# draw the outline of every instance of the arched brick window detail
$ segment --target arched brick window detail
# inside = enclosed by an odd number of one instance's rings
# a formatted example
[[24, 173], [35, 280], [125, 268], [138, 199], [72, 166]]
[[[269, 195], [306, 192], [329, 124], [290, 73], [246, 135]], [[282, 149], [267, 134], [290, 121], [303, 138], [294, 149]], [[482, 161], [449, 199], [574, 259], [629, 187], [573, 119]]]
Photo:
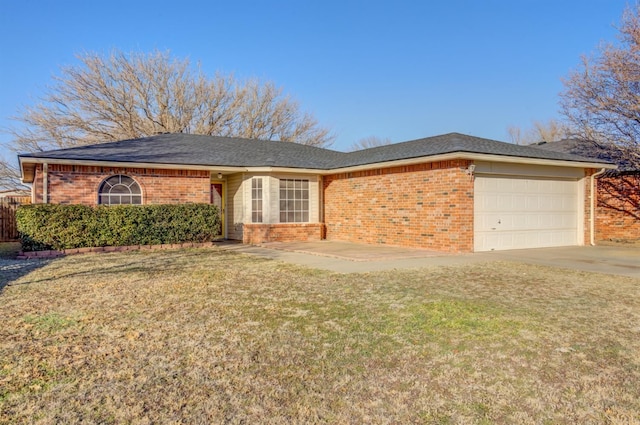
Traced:
[[114, 175], [104, 180], [99, 187], [98, 200], [98, 204], [109, 205], [118, 205], [133, 204], [138, 205], [142, 204], [142, 196], [141, 189], [138, 183], [130, 177], [125, 175]]

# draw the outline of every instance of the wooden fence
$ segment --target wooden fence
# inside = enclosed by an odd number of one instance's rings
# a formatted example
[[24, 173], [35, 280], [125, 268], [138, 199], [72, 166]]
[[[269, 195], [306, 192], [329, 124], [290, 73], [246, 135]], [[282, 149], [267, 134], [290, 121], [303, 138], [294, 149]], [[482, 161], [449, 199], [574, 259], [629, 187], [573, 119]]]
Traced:
[[31, 196], [10, 196], [6, 197], [0, 198], [0, 242], [14, 241], [18, 239], [18, 234], [16, 226], [16, 211], [18, 206], [31, 203]]

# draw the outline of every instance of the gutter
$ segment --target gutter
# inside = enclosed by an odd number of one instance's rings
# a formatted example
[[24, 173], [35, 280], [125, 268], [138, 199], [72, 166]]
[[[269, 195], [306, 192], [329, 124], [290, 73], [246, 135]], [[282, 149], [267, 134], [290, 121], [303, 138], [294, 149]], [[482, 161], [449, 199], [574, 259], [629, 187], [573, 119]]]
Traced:
[[595, 185], [595, 178], [603, 174], [607, 169], [603, 168], [595, 174], [590, 175], [590, 196], [591, 194], [590, 202], [590, 245], [595, 247], [595, 206], [596, 202]]
[[129, 162], [76, 159], [43, 158], [18, 156], [24, 183], [31, 183], [24, 173], [27, 164], [75, 164], [89, 166], [139, 168], [176, 169], [204, 170], [215, 172], [221, 172], [226, 174], [244, 172], [277, 172], [328, 175], [380, 169], [433, 162], [455, 160], [459, 159], [477, 161], [517, 163], [531, 165], [539, 165], [578, 168], [607, 168], [616, 169], [615, 165], [610, 164], [575, 161], [508, 156], [488, 154], [478, 154], [462, 152], [453, 152], [451, 153], [392, 160], [345, 167], [325, 169], [270, 166], [241, 166], [178, 164], [164, 163]]

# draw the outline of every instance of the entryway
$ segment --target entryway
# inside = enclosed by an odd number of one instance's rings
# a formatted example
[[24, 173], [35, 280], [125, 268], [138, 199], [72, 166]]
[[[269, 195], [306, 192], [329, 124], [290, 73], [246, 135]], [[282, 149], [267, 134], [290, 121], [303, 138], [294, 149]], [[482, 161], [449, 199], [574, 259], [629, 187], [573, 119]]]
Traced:
[[223, 238], [227, 237], [225, 222], [225, 209], [224, 186], [224, 182], [215, 182], [211, 184], [210, 199], [210, 203], [217, 206], [220, 212], [221, 224], [221, 231]]

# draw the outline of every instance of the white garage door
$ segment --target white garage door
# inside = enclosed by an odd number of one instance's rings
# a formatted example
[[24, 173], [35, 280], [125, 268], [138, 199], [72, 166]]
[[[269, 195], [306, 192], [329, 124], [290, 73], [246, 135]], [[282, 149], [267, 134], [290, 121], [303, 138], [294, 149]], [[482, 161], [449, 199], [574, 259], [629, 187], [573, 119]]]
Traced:
[[475, 180], [474, 211], [474, 251], [482, 251], [578, 245], [578, 181], [571, 179], [562, 179], [522, 178], [514, 176], [477, 176]]

